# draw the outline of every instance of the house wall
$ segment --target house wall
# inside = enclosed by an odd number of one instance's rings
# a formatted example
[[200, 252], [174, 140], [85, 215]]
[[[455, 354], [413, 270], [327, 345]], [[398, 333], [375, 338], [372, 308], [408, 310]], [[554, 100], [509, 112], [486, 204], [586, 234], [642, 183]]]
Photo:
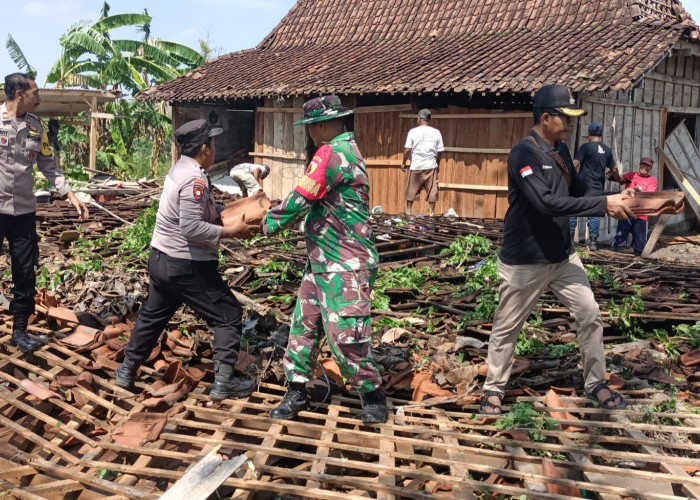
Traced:
[[293, 126], [294, 122], [300, 120], [303, 116], [302, 107], [304, 98], [297, 97], [287, 99], [282, 102], [270, 99], [266, 99], [263, 107], [258, 107], [255, 116], [255, 139], [254, 150], [250, 153], [254, 158], [255, 163], [270, 165], [270, 173], [263, 183], [263, 188], [270, 199], [283, 199], [288, 193], [294, 189], [305, 170], [307, 163], [306, 147], [307, 143], [306, 131], [304, 126]]
[[[593, 120], [604, 124], [603, 141], [612, 147], [622, 173], [636, 170], [642, 156], [650, 156], [656, 161], [651, 173], [659, 179], [659, 187], [677, 187], [667, 174], [663, 161], [657, 152], [657, 147], [663, 147], [665, 139], [673, 127], [668, 126], [686, 118], [697, 147], [700, 135], [700, 48], [682, 42], [671, 55], [660, 62], [637, 87], [625, 91], [584, 93], [580, 96], [584, 107], [590, 113], [579, 120], [576, 147], [586, 142], [587, 127]], [[689, 227], [697, 222], [689, 211], [672, 217], [668, 222], [669, 232], [674, 232], [673, 225], [678, 229]], [[607, 216], [601, 224], [600, 240], [608, 240], [614, 237], [617, 221]], [[578, 226], [580, 238], [585, 238], [586, 229], [582, 218]], [[606, 191], [616, 191], [620, 186], [616, 183], [607, 182]]]
[[[444, 108], [432, 109], [433, 118], [430, 124], [441, 131], [445, 148], [441, 161], [439, 175], [440, 193], [435, 212], [443, 213], [452, 207], [460, 216], [484, 218], [503, 218], [507, 209], [507, 156], [511, 147], [528, 132], [532, 124], [532, 112], [503, 112], [496, 110], [469, 109], [451, 105]], [[404, 211], [403, 193], [407, 175], [400, 170], [406, 135], [410, 129], [416, 125], [415, 112], [410, 105], [391, 106], [359, 108], [355, 121], [357, 140], [368, 167], [372, 189], [371, 206], [381, 205], [384, 211], [390, 213], [399, 213]], [[427, 213], [425, 194], [421, 194], [421, 199], [414, 204], [413, 214]]]

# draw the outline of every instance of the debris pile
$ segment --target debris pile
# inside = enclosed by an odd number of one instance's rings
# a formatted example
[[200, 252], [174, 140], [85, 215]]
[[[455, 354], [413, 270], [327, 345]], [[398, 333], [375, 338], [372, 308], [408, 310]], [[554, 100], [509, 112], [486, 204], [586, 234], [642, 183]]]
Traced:
[[[131, 498], [150, 498], [176, 486], [190, 465], [218, 453], [231, 472], [217, 476], [216, 491], [242, 498], [255, 491], [314, 498], [424, 498], [428, 495], [488, 497], [497, 494], [549, 499], [551, 494], [615, 497], [700, 497], [700, 420], [695, 413], [700, 403], [700, 271], [694, 266], [636, 260], [633, 256], [603, 251], [582, 255], [604, 318], [610, 385], [629, 400], [631, 409], [611, 414], [580, 397], [582, 384], [574, 322], [552, 294], [546, 292], [521, 333], [503, 418], [485, 418], [476, 413], [497, 292], [496, 256], [502, 225], [500, 221], [373, 215], [382, 266], [373, 291], [373, 353], [380, 366], [393, 409], [387, 425], [361, 426], [359, 398], [346, 390], [336, 365], [325, 351], [309, 389], [316, 403], [295, 422], [273, 421], [268, 414], [284, 394], [281, 357], [305, 259], [303, 234], [289, 229], [277, 238], [228, 243], [221, 253], [221, 270], [245, 307], [246, 321], [237, 369], [258, 380], [258, 389], [250, 398], [213, 403], [206, 395], [212, 383], [211, 336], [205, 324], [186, 309], [180, 310], [141, 369], [133, 392], [114, 386], [112, 379], [147, 288], [146, 259], [150, 237], [148, 222], [156, 213], [149, 194], [100, 203], [105, 207], [74, 233], [75, 221], [69, 205], [60, 202], [39, 212], [42, 241], [37, 312], [28, 329], [47, 344], [30, 356], [3, 345], [0, 354], [0, 488], [53, 499], [85, 491]], [[11, 317], [0, 312], [0, 343], [9, 340]], [[228, 459], [245, 453], [247, 466]], [[7, 279], [0, 291], [9, 292]]]

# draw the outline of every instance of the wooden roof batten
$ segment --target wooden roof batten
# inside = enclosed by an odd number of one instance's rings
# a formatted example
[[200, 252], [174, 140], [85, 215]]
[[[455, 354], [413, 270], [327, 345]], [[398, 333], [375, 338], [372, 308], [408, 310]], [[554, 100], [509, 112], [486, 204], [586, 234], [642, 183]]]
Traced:
[[412, 0], [371, 1], [367, 0], [305, 0], [297, 2], [275, 28], [254, 48], [228, 54], [211, 60], [190, 73], [140, 93], [136, 98], [153, 101], [201, 101], [335, 92], [349, 95], [433, 92], [531, 92], [545, 82], [557, 82], [570, 86], [573, 91], [626, 90], [638, 83], [681, 40], [700, 44], [697, 26], [678, 0], [598, 0], [587, 2], [568, 0], [542, 0], [538, 9], [533, 9], [529, 0], [493, 0], [489, 2], [466, 2], [455, 0], [416, 3]]

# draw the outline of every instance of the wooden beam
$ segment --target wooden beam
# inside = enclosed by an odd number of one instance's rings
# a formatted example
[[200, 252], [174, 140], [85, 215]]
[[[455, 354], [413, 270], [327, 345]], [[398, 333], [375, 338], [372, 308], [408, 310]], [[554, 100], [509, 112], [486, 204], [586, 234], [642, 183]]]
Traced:
[[97, 112], [90, 112], [90, 117], [93, 118], [97, 118], [108, 119], [110, 120], [115, 118], [115, 115], [111, 113]]
[[[432, 119], [492, 119], [515, 118], [532, 118], [533, 116], [532, 112], [498, 112], [494, 113], [466, 113], [444, 114], [432, 114]], [[416, 115], [410, 115], [402, 114], [399, 118], [416, 118]]]
[[664, 229], [670, 217], [670, 214], [662, 214], [659, 218], [655, 225], [649, 238], [641, 254], [641, 257], [646, 258], [650, 256], [654, 249], [658, 240]]
[[439, 188], [442, 189], [467, 190], [478, 191], [507, 191], [509, 187], [505, 186], [481, 185], [465, 184], [439, 183]]
[[271, 107], [256, 107], [256, 111], [263, 113], [284, 113], [299, 114], [303, 114], [303, 108], [293, 108]]
[[[90, 131], [89, 154], [89, 168], [94, 169], [96, 168], [96, 163], [97, 137], [97, 117], [91, 117], [90, 124]], [[97, 109], [97, 101], [96, 96], [92, 96], [91, 112]]]
[[[413, 107], [410, 103], [408, 104], [389, 105], [377, 106], [370, 106], [358, 107], [354, 110], [356, 114], [374, 113], [383, 112], [412, 111]], [[417, 115], [400, 115], [400, 117], [410, 117], [415, 118]]]
[[305, 160], [305, 158], [294, 154], [286, 153], [277, 153], [255, 152], [249, 152], [248, 155], [252, 157], [272, 158], [276, 159], [299, 160]]
[[465, 153], [488, 154], [509, 154], [511, 150], [510, 148], [473, 148], [451, 147], [445, 147], [444, 150], [446, 152]]

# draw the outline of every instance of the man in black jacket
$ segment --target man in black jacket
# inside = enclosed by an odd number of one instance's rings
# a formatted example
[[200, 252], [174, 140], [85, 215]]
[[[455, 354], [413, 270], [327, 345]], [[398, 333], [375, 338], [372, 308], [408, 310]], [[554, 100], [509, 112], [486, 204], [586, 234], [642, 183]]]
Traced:
[[529, 135], [514, 146], [508, 158], [508, 195], [509, 207], [505, 217], [505, 228], [498, 263], [500, 284], [498, 305], [489, 342], [487, 366], [488, 370], [480, 412], [487, 414], [499, 414], [506, 384], [510, 375], [515, 345], [522, 326], [545, 288], [550, 288], [570, 311], [576, 321], [578, 338], [582, 359], [586, 393], [607, 409], [623, 409], [626, 405], [625, 401], [605, 384], [605, 364], [600, 313], [583, 266], [575, 250], [569, 231], [569, 216], [600, 216], [606, 213], [618, 219], [625, 219], [633, 215], [623, 204], [623, 196], [633, 196], [628, 192], [607, 196], [583, 196], [586, 187], [577, 174], [565, 141], [572, 128], [572, 120], [587, 113], [577, 108], [568, 88], [560, 85], [548, 85], [538, 90], [533, 99], [534, 126]]

